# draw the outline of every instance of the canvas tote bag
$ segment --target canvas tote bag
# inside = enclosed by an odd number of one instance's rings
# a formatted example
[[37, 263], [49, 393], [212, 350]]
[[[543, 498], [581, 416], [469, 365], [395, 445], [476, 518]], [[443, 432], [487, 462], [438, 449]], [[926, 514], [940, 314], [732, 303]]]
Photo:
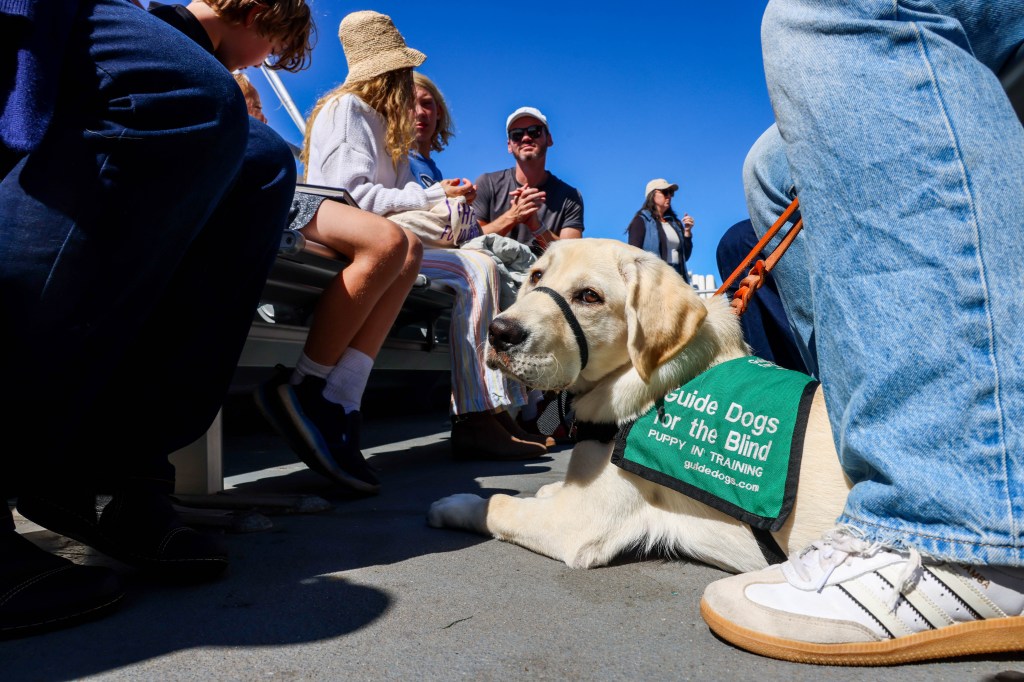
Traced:
[[439, 248], [456, 248], [481, 234], [472, 207], [463, 196], [449, 197], [428, 210], [412, 210], [389, 215], [388, 219], [416, 234], [425, 246]]

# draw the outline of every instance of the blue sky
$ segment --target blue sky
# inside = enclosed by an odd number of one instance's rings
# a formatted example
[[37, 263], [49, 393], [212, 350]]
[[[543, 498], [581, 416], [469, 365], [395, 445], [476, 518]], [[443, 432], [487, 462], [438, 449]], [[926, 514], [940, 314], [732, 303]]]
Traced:
[[[746, 1], [661, 3], [632, 6], [627, 3], [543, 2], [526, 4], [377, 2], [371, 5], [310, 0], [319, 34], [311, 68], [298, 74], [280, 73], [300, 112], [307, 114], [319, 96], [344, 80], [348, 69], [336, 34], [339, 23], [347, 12], [368, 8], [390, 15], [410, 46], [429, 56], [420, 70], [434, 80], [444, 94], [455, 120], [456, 135], [449, 148], [435, 157], [445, 176], [476, 178], [480, 173], [512, 166], [503, 136], [507, 114], [522, 105], [537, 106], [547, 115], [555, 144], [549, 152], [548, 169], [583, 192], [586, 236], [624, 239], [625, 228], [642, 203], [646, 181], [661, 176], [681, 186], [673, 204], [696, 219], [690, 271], [718, 275], [714, 250], [723, 231], [747, 216], [741, 177], [742, 162], [753, 141], [774, 121], [764, 80], [759, 33], [764, 4]], [[250, 69], [248, 74], [261, 93], [270, 125], [289, 140], [299, 144], [301, 136], [260, 72]]]

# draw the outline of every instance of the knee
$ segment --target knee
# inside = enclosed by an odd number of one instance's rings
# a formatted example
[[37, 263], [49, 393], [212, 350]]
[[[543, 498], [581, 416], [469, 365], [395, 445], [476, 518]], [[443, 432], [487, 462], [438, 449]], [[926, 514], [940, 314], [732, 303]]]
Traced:
[[372, 259], [381, 265], [397, 269], [403, 266], [407, 260], [410, 250], [410, 239], [404, 230], [391, 221], [379, 216], [373, 216], [374, 225], [370, 226], [376, 235], [370, 255]]
[[197, 92], [209, 102], [211, 109], [215, 111], [214, 120], [220, 125], [235, 130], [240, 129], [245, 132], [246, 128], [245, 122], [248, 118], [248, 112], [244, 96], [236, 81], [230, 75], [226, 76], [218, 70], [216, 74], [202, 74], [202, 85], [197, 88]]
[[760, 190], [764, 185], [767, 155], [771, 153], [769, 138], [773, 137], [773, 130], [777, 136], [777, 130], [774, 125], [758, 138], [748, 151], [742, 167], [742, 178], [745, 191], [748, 196]]
[[409, 250], [409, 239], [405, 232], [394, 223], [384, 218], [383, 222], [386, 227], [381, 230], [380, 248], [383, 253], [391, 257], [396, 257], [399, 255], [403, 255]]
[[[213, 165], [235, 163], [246, 154], [249, 135], [247, 109], [243, 94], [234, 79], [214, 59], [189, 64], [190, 68], [176, 73], [177, 80], [169, 86], [175, 99], [175, 107], [169, 107], [162, 97], [141, 97], [144, 104], [136, 110], [157, 112], [153, 117], [160, 120], [172, 115], [174, 120], [165, 124], [189, 131], [187, 136], [175, 136], [171, 138], [182, 154], [195, 154], [196, 159], [204, 159], [203, 163]], [[147, 122], [147, 125], [160, 126], [159, 120]]]
[[241, 167], [235, 176], [233, 183], [218, 205], [218, 213], [227, 217], [230, 222], [246, 230], [247, 238], [254, 243], [260, 243], [259, 235], [264, 235], [269, 242], [276, 244], [282, 229], [286, 224], [288, 212], [295, 189], [296, 175], [296, 165], [287, 144], [268, 127], [247, 116], [250, 126], [250, 132]]
[[422, 242], [414, 235], [406, 234], [408, 246], [404, 270], [409, 271], [414, 271], [418, 273], [422, 261], [424, 250]]
[[255, 191], [287, 195], [289, 202], [295, 189], [297, 170], [294, 155], [286, 142], [268, 126], [249, 116], [249, 135], [244, 159], [245, 181]]
[[795, 198], [795, 189], [782, 140], [777, 127], [773, 125], [754, 142], [745, 159], [742, 170], [743, 183], [748, 206], [758, 205], [760, 199], [767, 197], [774, 200], [784, 197]]
[[249, 134], [242, 165], [227, 201], [233, 202], [239, 217], [252, 225], [264, 222], [278, 231], [283, 226], [294, 194], [297, 173], [295, 161], [290, 149], [283, 139], [267, 126], [248, 116]]

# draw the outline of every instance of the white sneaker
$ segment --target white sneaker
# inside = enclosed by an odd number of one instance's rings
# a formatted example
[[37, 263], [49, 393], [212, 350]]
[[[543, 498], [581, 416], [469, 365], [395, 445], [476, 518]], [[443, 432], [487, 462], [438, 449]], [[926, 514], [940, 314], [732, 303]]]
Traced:
[[969, 566], [923, 562], [916, 551], [898, 552], [865, 541], [858, 530], [840, 526], [782, 564], [716, 581], [706, 588], [701, 605], [701, 614], [713, 632], [732, 644], [761, 655], [799, 662], [838, 665], [882, 665], [996, 652], [1024, 651], [1024, 568]]

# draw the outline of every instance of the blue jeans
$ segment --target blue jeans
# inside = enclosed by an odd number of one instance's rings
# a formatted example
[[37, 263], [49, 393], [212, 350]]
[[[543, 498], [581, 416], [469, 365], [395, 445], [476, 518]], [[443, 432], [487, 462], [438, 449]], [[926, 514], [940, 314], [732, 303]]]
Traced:
[[[755, 235], [760, 240], [797, 195], [789, 168], [789, 164], [777, 126], [772, 125], [753, 145], [747, 155], [743, 169], [743, 178], [749, 214]], [[812, 301], [804, 233], [800, 232], [772, 271], [772, 276], [776, 283], [783, 310], [793, 332], [793, 343], [807, 373], [819, 378]], [[793, 214], [788, 223], [766, 247], [766, 253], [777, 247], [786, 233], [801, 216], [799, 209]], [[759, 291], [752, 300], [756, 300], [763, 294]], [[729, 275], [731, 272], [722, 274], [723, 279]], [[741, 261], [745, 254], [735, 261]]]
[[[740, 319], [744, 337], [754, 354], [785, 368], [806, 373], [807, 369], [795, 339], [789, 320], [783, 307], [774, 276], [769, 273], [755, 295], [749, 301], [748, 307]], [[718, 243], [716, 257], [720, 276], [724, 282], [756, 245], [758, 241], [750, 219], [740, 221], [728, 229]], [[728, 288], [727, 295], [731, 299], [741, 284], [737, 281]]]
[[[755, 207], [785, 203], [786, 187], [795, 186], [806, 226], [788, 266], [775, 271], [797, 331], [813, 347], [842, 464], [854, 484], [841, 520], [865, 531], [869, 538], [893, 547], [912, 546], [936, 558], [981, 564], [1024, 565], [1024, 337], [1019, 329], [1024, 312], [1019, 286], [1024, 280], [1024, 132], [994, 74], [1024, 37], [1024, 13], [1020, 2], [773, 0], [766, 10], [762, 30], [766, 75], [780, 137], [758, 142], [785, 155], [748, 162], [748, 203]], [[755, 168], [775, 176], [773, 197], [755, 177]], [[754, 222], [763, 231], [764, 217]]]
[[224, 398], [283, 229], [295, 182], [295, 164], [285, 143], [272, 130], [248, 117], [238, 86], [223, 66], [183, 34], [124, 0], [83, 1], [65, 51], [60, 93], [52, 121], [40, 146], [23, 158], [0, 181], [0, 313], [5, 324], [9, 373], [3, 413], [7, 436], [20, 433], [32, 443], [26, 451], [7, 446], [0, 462], [0, 486], [8, 493], [39, 485], [145, 486], [169, 493], [175, 475], [166, 455], [203, 434]]

